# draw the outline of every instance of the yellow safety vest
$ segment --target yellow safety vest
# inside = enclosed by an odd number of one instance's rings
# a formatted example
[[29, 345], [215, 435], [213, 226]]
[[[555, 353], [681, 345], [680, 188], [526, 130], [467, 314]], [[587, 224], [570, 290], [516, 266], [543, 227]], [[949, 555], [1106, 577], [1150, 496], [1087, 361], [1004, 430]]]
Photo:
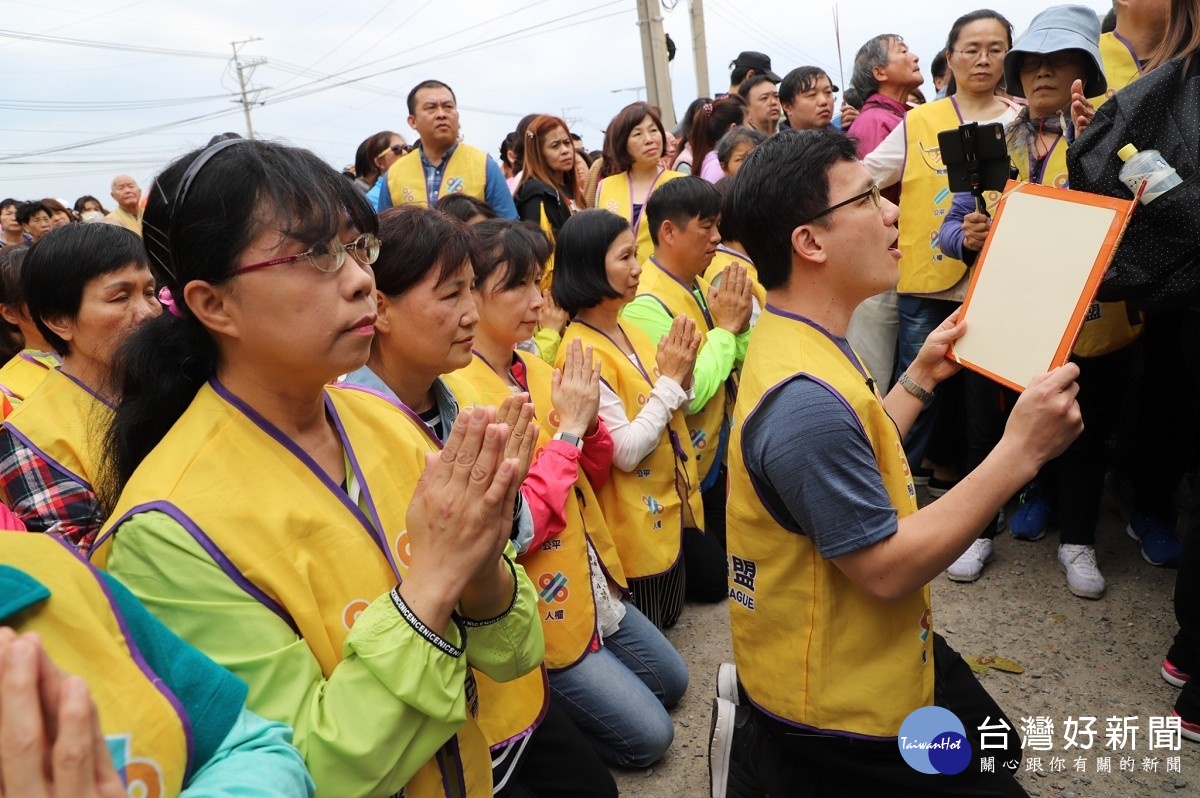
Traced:
[[[140, 512], [161, 511], [172, 517], [208, 551], [231, 579], [292, 627], [307, 644], [327, 679], [343, 658], [345, 640], [358, 615], [378, 597], [388, 592], [407, 572], [406, 514], [411, 492], [424, 466], [423, 454], [412, 447], [397, 447], [399, 435], [382, 430], [406, 431], [403, 414], [394, 407], [362, 391], [327, 388], [326, 408], [341, 436], [345, 452], [361, 490], [365, 513], [298, 447], [252, 409], [213, 380], [201, 388], [189, 408], [133, 474], [91, 555], [102, 568], [122, 522]], [[413, 798], [488, 795], [491, 790], [491, 765], [486, 741], [474, 716], [485, 705], [481, 694], [476, 701], [468, 678], [468, 721], [414, 776], [404, 790]], [[247, 703], [255, 710], [258, 697], [252, 690]], [[330, 785], [317, 785], [319, 792], [336, 788]], [[226, 664], [237, 673], [237, 662]]]
[[[1104, 302], [1092, 301], [1085, 315], [1085, 320], [1073, 348], [1073, 354], [1082, 357], [1093, 357], [1111, 353], [1126, 347], [1140, 336], [1142, 331], [1142, 314], [1138, 311], [1131, 322], [1129, 309], [1125, 302]], [[1042, 176], [1041, 184], [1062, 188], [1068, 185], [1067, 148], [1066, 138], [1060, 136], [1051, 151]], [[1019, 181], [1030, 180], [1030, 164], [1028, 154], [1022, 153], [1013, 159], [1017, 168]]]
[[[687, 415], [685, 419], [693, 449], [701, 485], [706, 484], [712, 469], [720, 466], [721, 459], [720, 441], [732, 408], [726, 405], [727, 388], [724, 382], [699, 412]], [[668, 273], [652, 257], [644, 263], [637, 294], [655, 298], [671, 318], [683, 314], [694, 321], [701, 333], [714, 329], [714, 324], [706, 304], [696, 298], [694, 292], [676, 278]], [[710, 286], [705, 279], [697, 277], [696, 284], [702, 296], [706, 297]], [[701, 350], [706, 344], [706, 339], [701, 339]]]
[[766, 290], [758, 281], [756, 268], [749, 257], [723, 245], [719, 245], [717, 253], [710, 265], [705, 271], [704, 278], [710, 285], [714, 283], [719, 275], [730, 265], [734, 263], [741, 264], [746, 270], [752, 282], [752, 293], [757, 300], [760, 309], [766, 306]]
[[767, 306], [753, 332], [743, 369], [730, 446], [728, 511], [729, 597], [734, 654], [739, 676], [753, 704], [786, 722], [806, 729], [883, 738], [895, 737], [906, 716], [917, 708], [934, 704], [934, 676], [929, 585], [893, 603], [877, 601], [855, 586], [834, 564], [823, 558], [802, 530], [773, 515], [760, 499], [743, 457], [743, 430], [768, 395], [804, 374], [820, 381], [854, 412], [873, 448], [885, 489], [900, 518], [917, 511], [915, 492], [899, 433], [861, 366], [853, 364], [828, 334], [808, 321]]
[[39, 386], [49, 370], [57, 368], [61, 363], [55, 355], [30, 349], [26, 349], [9, 360], [0, 370], [0, 391], [9, 398], [14, 409]]
[[41, 384], [4, 422], [4, 426], [25, 445], [66, 476], [94, 493], [93, 482], [97, 474], [103, 440], [112, 419], [112, 408], [89, 389], [57, 369], [47, 371]]
[[[603, 179], [600, 183], [597, 192], [597, 203], [595, 207], [608, 210], [629, 221], [637, 242], [637, 257], [639, 262], [644, 262], [653, 254], [654, 246], [651, 236], [649, 222], [646, 215], [644, 201], [637, 221], [633, 221], [633, 207], [632, 184], [627, 171]], [[662, 170], [656, 178], [647, 194], [646, 201], [656, 188], [674, 179], [686, 176], [682, 173], [670, 170]]]
[[[455, 193], [463, 193], [485, 201], [487, 154], [464, 143], [459, 143], [446, 164], [437, 199]], [[393, 206], [407, 205], [428, 206], [428, 192], [421, 150], [417, 148], [393, 163], [387, 174], [387, 183]]]
[[1136, 55], [1131, 45], [1113, 32], [1101, 34], [1099, 41], [1099, 49], [1108, 89], [1105, 94], [1098, 97], [1089, 98], [1093, 105], [1098, 107], [1117, 92], [1137, 79], [1142, 73]]
[[[596, 634], [596, 615], [587, 547], [590, 543], [606, 576], [622, 589], [626, 588], [625, 576], [598, 498], [581, 467], [572, 491], [567, 497], [564, 509], [566, 528], [556, 536], [518, 558], [539, 590], [539, 613], [542, 618], [546, 649], [546, 665], [551, 671], [568, 668], [583, 658]], [[469, 365], [443, 378], [462, 405], [498, 406], [511, 393], [509, 387], [477, 353]], [[518, 352], [514, 354], [524, 365], [530, 394], [538, 423], [537, 457], [559, 429], [551, 397], [553, 368], [538, 358]]]
[[0, 566], [9, 565], [42, 583], [50, 592], [50, 598], [3, 621], [15, 625], [16, 633], [37, 632], [52, 661], [66, 673], [80, 676], [88, 685], [115, 768], [126, 785], [129, 795], [141, 798], [173, 798], [181, 793], [191, 757], [191, 725], [185, 710], [163, 680], [148, 666], [127, 630], [121, 612], [103, 578], [56, 539], [47, 535], [0, 532]]
[[[478, 690], [481, 710], [477, 722], [489, 746], [494, 749], [531, 734], [541, 722], [548, 705], [548, 682], [544, 665], [512, 681], [496, 682], [479, 669], [473, 671]], [[409, 504], [427, 453], [438, 453], [442, 445], [416, 413], [400, 403], [395, 404], [402, 411], [399, 419], [392, 422], [393, 426], [401, 428], [402, 445], [393, 450], [392, 456], [405, 458], [420, 467], [411, 480], [390, 481], [391, 493], [405, 508]], [[409, 553], [407, 531], [403, 529], [393, 542], [401, 574], [406, 573]], [[357, 393], [375, 393], [369, 390], [347, 386], [346, 390]]]
[[902, 254], [897, 291], [902, 294], [924, 294], [940, 292], [953, 287], [965, 273], [967, 268], [964, 262], [945, 256], [938, 247], [938, 234], [943, 220], [951, 205], [953, 196], [948, 186], [937, 135], [943, 131], [958, 127], [962, 121], [953, 98], [945, 98], [911, 109], [905, 117], [906, 153], [901, 181], [900, 200], [901, 213], [898, 246]]
[[[703, 512], [696, 462], [690, 442], [683, 407], [674, 413], [657, 446], [632, 472], [613, 467], [609, 481], [597, 492], [605, 519], [612, 533], [625, 575], [630, 578], [645, 578], [665, 573], [675, 566], [681, 555], [682, 529], [686, 526], [703, 528]], [[659, 372], [656, 364], [656, 349], [642, 331], [627, 323], [619, 324], [641, 364], [634, 364], [610, 338], [586, 323], [574, 321], [565, 330], [556, 365], [562, 366], [569, 341], [578, 337], [584, 346], [592, 345], [595, 358], [602, 363], [602, 379], [622, 401], [628, 419], [632, 421], [646, 402]]]

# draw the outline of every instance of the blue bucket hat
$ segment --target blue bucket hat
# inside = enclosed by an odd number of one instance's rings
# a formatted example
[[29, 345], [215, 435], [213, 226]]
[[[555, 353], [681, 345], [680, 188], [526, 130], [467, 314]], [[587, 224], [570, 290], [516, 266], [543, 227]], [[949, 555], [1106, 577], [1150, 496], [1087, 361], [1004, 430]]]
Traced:
[[1092, 9], [1078, 5], [1064, 5], [1046, 9], [1035, 16], [1028, 29], [1018, 40], [1005, 57], [1004, 74], [1008, 92], [1014, 96], [1023, 97], [1024, 91], [1020, 79], [1020, 62], [1025, 54], [1048, 54], [1065, 50], [1077, 50], [1086, 54], [1094, 67], [1094, 76], [1085, 84], [1083, 94], [1087, 97], [1096, 97], [1105, 94], [1107, 86], [1099, 51], [1100, 24], [1097, 15]]

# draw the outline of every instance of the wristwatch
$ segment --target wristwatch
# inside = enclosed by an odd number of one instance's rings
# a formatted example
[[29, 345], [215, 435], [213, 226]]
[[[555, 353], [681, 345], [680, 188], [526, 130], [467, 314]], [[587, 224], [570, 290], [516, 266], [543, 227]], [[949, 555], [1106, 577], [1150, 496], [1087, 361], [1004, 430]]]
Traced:
[[897, 381], [904, 389], [923, 403], [927, 403], [933, 399], [934, 394], [921, 386], [908, 375], [907, 372], [902, 372], [898, 378]]
[[574, 446], [579, 450], [582, 451], [583, 447], [583, 439], [573, 433], [560, 431], [553, 436], [552, 440], [560, 440], [568, 443]]

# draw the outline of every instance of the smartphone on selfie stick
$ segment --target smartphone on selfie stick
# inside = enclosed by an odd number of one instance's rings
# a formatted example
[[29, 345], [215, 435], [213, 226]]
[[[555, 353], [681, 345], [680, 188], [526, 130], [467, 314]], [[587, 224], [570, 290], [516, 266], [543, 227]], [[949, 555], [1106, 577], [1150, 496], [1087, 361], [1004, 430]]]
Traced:
[[1013, 176], [1002, 125], [998, 123], [982, 124], [972, 122], [937, 134], [943, 164], [946, 168], [949, 188], [954, 193], [969, 192], [975, 197], [977, 210], [989, 216], [983, 196], [985, 191], [1003, 191], [1008, 180]]

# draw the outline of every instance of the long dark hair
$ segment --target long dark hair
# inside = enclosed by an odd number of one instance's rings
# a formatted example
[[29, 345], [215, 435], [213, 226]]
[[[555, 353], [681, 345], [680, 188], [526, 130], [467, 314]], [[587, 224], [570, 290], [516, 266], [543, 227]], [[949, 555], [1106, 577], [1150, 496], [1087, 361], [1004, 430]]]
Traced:
[[[988, 9], [980, 9], [960, 16], [953, 24], [949, 32], [945, 49], [945, 53], [948, 65], [958, 39], [961, 35], [962, 29], [973, 22], [991, 19], [1000, 23], [1006, 32], [1008, 50], [1013, 47], [1013, 27], [1007, 18], [998, 12]], [[946, 96], [952, 96], [957, 90], [956, 80], [952, 69], [950, 69], [950, 77], [947, 85]]]
[[310, 151], [268, 142], [239, 139], [221, 142], [188, 154], [171, 164], [157, 177], [143, 216], [144, 244], [158, 282], [172, 293], [176, 312], [164, 312], [131, 335], [115, 359], [115, 382], [121, 398], [106, 438], [98, 496], [110, 511], [135, 469], [183, 414], [202, 385], [216, 373], [220, 353], [213, 337], [184, 302], [184, 286], [195, 280], [219, 284], [229, 280], [240, 253], [265, 230], [277, 228], [282, 235], [309, 246], [334, 239], [347, 221], [362, 232], [377, 233], [377, 219], [359, 190]]
[[1190, 63], [1200, 46], [1200, 8], [1191, 0], [1171, 0], [1169, 7], [1164, 38], [1155, 49], [1149, 62], [1146, 67], [1147, 71], [1177, 57], [1186, 56], [1187, 61], [1181, 71], [1181, 76], [1187, 74]]

